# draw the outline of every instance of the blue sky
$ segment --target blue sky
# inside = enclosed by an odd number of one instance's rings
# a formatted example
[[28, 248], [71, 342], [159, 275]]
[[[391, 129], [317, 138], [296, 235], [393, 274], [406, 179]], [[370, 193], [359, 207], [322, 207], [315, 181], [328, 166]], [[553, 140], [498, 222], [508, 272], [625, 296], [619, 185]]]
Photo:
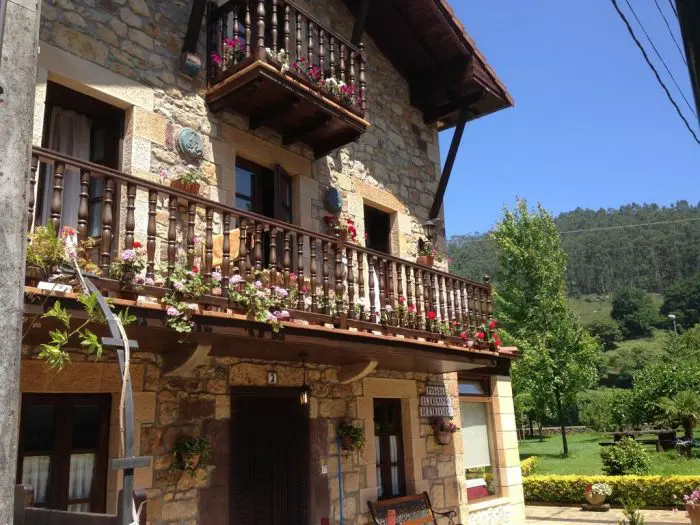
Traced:
[[[512, 206], [517, 195], [528, 199], [533, 204], [540, 202], [554, 214], [579, 207], [606, 208], [633, 202], [669, 204], [677, 200], [700, 201], [700, 148], [682, 123], [608, 0], [565, 1], [561, 0], [454, 0], [450, 3], [515, 100], [515, 107], [483, 118], [467, 125], [445, 200], [447, 235], [488, 230], [501, 216], [503, 205]], [[630, 0], [636, 11], [689, 100], [693, 104], [688, 72], [652, 0]], [[699, 124], [681, 98], [657, 58], [654, 62], [695, 130]], [[444, 162], [453, 132], [441, 133], [441, 150]], [[677, 23], [667, 0], [658, 0], [670, 22]], [[653, 53], [637, 26], [633, 25], [647, 48]], [[631, 19], [624, 0], [618, 1]]]

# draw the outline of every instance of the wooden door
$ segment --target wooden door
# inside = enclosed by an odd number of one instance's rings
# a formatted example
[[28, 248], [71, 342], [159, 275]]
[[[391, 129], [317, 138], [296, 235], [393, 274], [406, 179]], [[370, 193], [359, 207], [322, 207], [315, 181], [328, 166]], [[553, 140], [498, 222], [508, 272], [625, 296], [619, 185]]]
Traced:
[[234, 393], [232, 401], [231, 506], [231, 525], [308, 525], [308, 419], [305, 408], [300, 405], [297, 391], [277, 388], [261, 389], [261, 393], [239, 395]]

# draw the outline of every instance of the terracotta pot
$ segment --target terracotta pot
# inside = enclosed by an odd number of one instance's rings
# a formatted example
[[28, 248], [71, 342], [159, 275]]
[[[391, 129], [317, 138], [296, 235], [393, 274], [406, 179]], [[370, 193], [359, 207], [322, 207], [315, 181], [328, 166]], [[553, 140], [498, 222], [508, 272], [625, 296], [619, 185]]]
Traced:
[[352, 437], [347, 435], [342, 437], [341, 441], [341, 445], [343, 449], [348, 450], [352, 450], [353, 448]]
[[590, 493], [586, 493], [585, 496], [586, 500], [592, 505], [597, 506], [601, 505], [605, 502], [606, 496], [604, 495]]
[[700, 505], [687, 504], [686, 509], [691, 521], [691, 525], [700, 525]]
[[189, 193], [194, 194], [198, 194], [200, 189], [200, 183], [184, 183], [179, 180], [172, 180], [170, 184], [171, 187]]
[[436, 439], [439, 445], [449, 445], [451, 440], [452, 434], [452, 433], [444, 431], [437, 431], [436, 434]]
[[189, 459], [187, 463], [190, 468], [194, 468], [194, 469], [198, 468], [201, 462], [201, 454], [193, 454]]
[[423, 255], [417, 257], [417, 263], [421, 265], [432, 267], [434, 263], [434, 257], [432, 256], [427, 256]]

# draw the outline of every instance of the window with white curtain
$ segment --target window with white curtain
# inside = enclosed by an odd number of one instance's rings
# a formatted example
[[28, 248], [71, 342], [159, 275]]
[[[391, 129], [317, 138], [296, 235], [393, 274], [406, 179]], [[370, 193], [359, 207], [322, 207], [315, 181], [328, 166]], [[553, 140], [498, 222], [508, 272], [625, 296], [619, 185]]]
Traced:
[[462, 381], [459, 386], [460, 396], [460, 402], [461, 436], [463, 441], [464, 456], [464, 464], [468, 502], [497, 495], [499, 490], [495, 450], [495, 444], [492, 433], [492, 418], [491, 401], [487, 382], [477, 381]]

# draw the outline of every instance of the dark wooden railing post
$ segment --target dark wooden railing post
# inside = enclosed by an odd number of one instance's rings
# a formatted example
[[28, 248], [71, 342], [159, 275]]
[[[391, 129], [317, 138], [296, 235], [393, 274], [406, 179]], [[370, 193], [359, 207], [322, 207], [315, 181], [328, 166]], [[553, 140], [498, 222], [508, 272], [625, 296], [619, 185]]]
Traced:
[[361, 102], [360, 104], [360, 108], [363, 114], [367, 111], [366, 81], [365, 63], [366, 61], [364, 50], [364, 43], [361, 42], [359, 45], [361, 51], [360, 56], [360, 62], [359, 83], [360, 85], [359, 90], [359, 94]]
[[[284, 287], [290, 287], [290, 280], [291, 254], [291, 244], [290, 235], [289, 231], [285, 229], [283, 235], [284, 235], [283, 258]], [[303, 295], [301, 287], [299, 289], [299, 295]]]
[[278, 256], [277, 251], [277, 227], [269, 227], [269, 262], [268, 267], [270, 271], [270, 276], [271, 282], [275, 285], [277, 285]]
[[323, 301], [323, 313], [327, 315], [330, 314], [330, 300], [329, 296], [330, 292], [329, 275], [330, 272], [329, 267], [329, 242], [323, 239], [322, 244], [322, 279]]
[[194, 265], [195, 255], [195, 227], [196, 207], [196, 203], [192, 202], [188, 202], [188, 218], [187, 241], [187, 264], [190, 269]]
[[445, 291], [445, 281], [442, 275], [436, 276], [437, 281], [438, 297], [440, 308], [440, 313], [442, 321], [451, 321], [451, 317], [452, 316], [448, 317], [446, 308], [447, 298]]
[[147, 235], [147, 255], [146, 276], [151, 279], [155, 279], [155, 260], [156, 238], [156, 225], [157, 203], [157, 190], [149, 190], [148, 212]]
[[222, 217], [223, 229], [223, 235], [222, 248], [223, 252], [222, 257], [222, 264], [221, 271], [222, 275], [221, 286], [223, 296], [228, 298], [229, 294], [228, 288], [230, 280], [230, 252], [231, 248], [230, 243], [230, 234], [231, 214], [228, 212], [224, 212]]
[[390, 307], [391, 311], [388, 317], [389, 319], [389, 324], [393, 325], [397, 315], [396, 310], [395, 295], [394, 288], [395, 290], [394, 269], [394, 262], [391, 260], [387, 260], [387, 279], [388, 299], [387, 305]]
[[262, 249], [262, 224], [256, 221], [254, 227], [254, 258], [255, 276], [257, 280], [260, 276], [262, 271], [262, 260], [263, 256]]
[[205, 283], [210, 284], [212, 277], [213, 249], [213, 210], [211, 207], [207, 207], [205, 211], [205, 218], [206, 222], [205, 231], [205, 247], [204, 270], [204, 279]]
[[110, 177], [105, 179], [104, 188], [103, 208], [102, 213], [101, 268], [104, 273], [108, 272], [111, 261], [112, 223], [113, 225], [113, 200], [114, 180]]
[[376, 322], [377, 318], [377, 311], [375, 302], [375, 272], [377, 257], [372, 255], [368, 257], [369, 285], [369, 293], [370, 315], [370, 322]]
[[88, 233], [89, 207], [89, 196], [90, 174], [88, 170], [82, 169], [80, 177], [80, 188], [78, 214], [78, 219], [77, 232], [79, 241], [83, 241], [87, 239]]
[[265, 16], [266, 12], [265, 5], [265, 0], [258, 0], [257, 5], [257, 12], [256, 10], [257, 18], [257, 46], [256, 52], [257, 58], [263, 58], [265, 55]]
[[135, 214], [136, 184], [130, 182], [127, 186], [127, 197], [125, 227], [124, 245], [126, 249], [132, 249], [134, 244]]
[[341, 41], [339, 41], [339, 79], [346, 83], [346, 77], [345, 73], [346, 69], [345, 60], [345, 44]]
[[291, 39], [290, 38], [291, 29], [290, 22], [290, 8], [289, 4], [285, 4], [284, 13], [284, 48], [287, 53], [291, 54], [290, 43]]
[[423, 325], [423, 316], [424, 312], [423, 293], [422, 270], [417, 266], [414, 270], [415, 279], [416, 301], [416, 324], [415, 328], [420, 329]]
[[270, 46], [276, 55], [278, 51], [278, 4], [277, 0], [271, 0], [272, 5], [271, 24], [272, 45]]
[[53, 181], [53, 190], [50, 210], [50, 214], [54, 229], [54, 231], [57, 235], [60, 234], [61, 220], [62, 204], [63, 181], [65, 169], [65, 164], [61, 162], [56, 162], [54, 166]]
[[302, 58], [302, 19], [301, 15], [297, 10], [295, 20], [295, 31], [296, 59], [298, 60]]
[[310, 237], [309, 241], [310, 245], [310, 274], [311, 312], [318, 312], [317, 291], [318, 282], [317, 279], [317, 239], [314, 237]]
[[348, 295], [348, 319], [355, 319], [356, 317], [355, 289], [354, 284], [354, 250], [350, 247], [346, 247], [347, 271]]
[[343, 309], [344, 297], [343, 270], [342, 254], [343, 246], [339, 243], [335, 243], [335, 266], [334, 270], [335, 284], [335, 291], [336, 315], [340, 315]]
[[319, 28], [319, 48], [318, 52], [319, 56], [319, 65], [322, 75], [325, 75], [325, 31], [323, 28]]
[[251, 52], [252, 24], [250, 8], [250, 0], [245, 0], [244, 32], [245, 38], [245, 54], [246, 58], [251, 57]]
[[176, 243], [177, 225], [177, 197], [174, 195], [170, 195], [168, 203], [169, 215], [169, 225], [167, 237], [167, 259], [168, 257], [167, 272], [168, 278], [171, 277], [175, 269], [177, 247]]
[[314, 64], [314, 34], [313, 36], [315, 24], [311, 21], [307, 19], [307, 55], [309, 67]]
[[[413, 269], [410, 265], [406, 265], [406, 287], [407, 291], [406, 304], [407, 313], [411, 306], [415, 307], [414, 300], [414, 296], [413, 292], [415, 284], [413, 280]], [[413, 323], [408, 322], [407, 326], [411, 328], [415, 328], [414, 327]], [[409, 317], [407, 314], [407, 320]]]
[[247, 227], [247, 220], [243, 218], [239, 218], [239, 225], [240, 232], [239, 239], [239, 260], [238, 258], [239, 275], [244, 278], [250, 276], [250, 266], [248, 258]]
[[[297, 282], [298, 290], [302, 291], [304, 287], [304, 235], [298, 232], [297, 237]], [[299, 310], [304, 310], [304, 293], [298, 293], [298, 302], [297, 306]]]
[[336, 38], [331, 34], [329, 37], [329, 63], [331, 75], [335, 76], [336, 57], [335, 52], [335, 46]]
[[359, 309], [359, 317], [361, 320], [365, 320], [365, 314], [366, 310], [365, 305], [365, 289], [364, 266], [364, 254], [362, 251], [358, 251], [358, 255], [357, 259], [358, 265], [358, 291], [360, 308]]
[[27, 227], [27, 231], [31, 231], [34, 220], [35, 200], [36, 174], [38, 166], [38, 155], [33, 154], [31, 158], [28, 197]]
[[381, 317], [381, 313], [385, 313], [386, 301], [386, 261], [383, 257], [378, 260], [379, 264], [379, 301], [380, 319]]

